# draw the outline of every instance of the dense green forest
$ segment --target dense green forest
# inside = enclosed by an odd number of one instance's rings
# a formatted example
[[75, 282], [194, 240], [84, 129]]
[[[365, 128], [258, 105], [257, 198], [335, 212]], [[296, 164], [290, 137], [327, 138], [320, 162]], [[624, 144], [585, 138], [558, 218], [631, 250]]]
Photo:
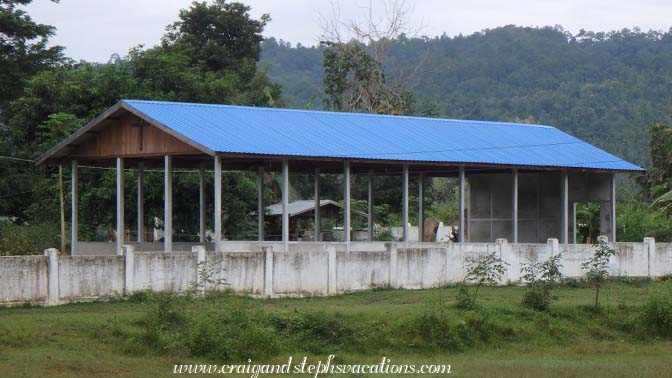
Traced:
[[[533, 122], [553, 125], [620, 156], [652, 169], [649, 174], [619, 193], [618, 233], [621, 240], [640, 240], [644, 234], [663, 240], [672, 240], [672, 130], [666, 126], [672, 124], [672, 33], [626, 30], [609, 33], [582, 32], [574, 36], [558, 27], [528, 28], [508, 26], [466, 36], [425, 38], [400, 37], [380, 42], [387, 44], [380, 67], [367, 55], [372, 45], [335, 44], [307, 47], [261, 37], [271, 14], [252, 19], [247, 5], [221, 0], [195, 3], [180, 12], [157, 46], [131, 48], [126, 55], [114, 54], [107, 63], [76, 62], [64, 55], [62, 46], [50, 46], [49, 40], [58, 30], [32, 20], [25, 7], [33, 0], [7, 0], [0, 2], [0, 189], [0, 253], [35, 253], [45, 247], [59, 244], [59, 176], [58, 167], [34, 167], [34, 158], [122, 98], [168, 100], [278, 107], [331, 108], [325, 83], [341, 74], [344, 64], [356, 67], [338, 55], [340, 47], [356, 52], [359, 68], [367, 66], [403, 95], [400, 112], [435, 117]], [[82, 168], [80, 175], [80, 235], [85, 239], [99, 239], [114, 223], [114, 172], [102, 169]], [[230, 238], [254, 238], [255, 231], [256, 188], [253, 174], [228, 171], [224, 177], [224, 234]], [[174, 178], [175, 228], [188, 240], [196, 231], [197, 174], [181, 171]], [[400, 224], [400, 177], [389, 177], [376, 180], [375, 218], [384, 225]], [[426, 215], [451, 223], [456, 217], [454, 183], [434, 180], [426, 184]], [[145, 193], [147, 219], [162, 215], [162, 173], [147, 172]], [[311, 198], [311, 177], [293, 176], [291, 199]], [[342, 177], [325, 176], [324, 197], [342, 201]], [[353, 211], [365, 211], [366, 181], [353, 179]], [[127, 219], [134, 219], [133, 172], [127, 172]], [[277, 177], [270, 175], [265, 201], [276, 202], [280, 195]], [[63, 171], [65, 207], [69, 207], [69, 171]], [[412, 206], [411, 223], [416, 221]]]
[[[672, 114], [672, 32], [643, 32], [635, 29], [603, 33], [583, 32], [573, 35], [559, 27], [533, 28], [507, 26], [465, 36], [425, 38], [407, 38], [403, 36], [389, 43], [384, 63], [387, 77], [402, 81], [415, 97], [415, 114], [465, 119], [513, 121], [518, 120], [552, 125], [631, 161], [648, 166], [648, 128], [655, 123], [669, 124]], [[263, 42], [261, 64], [273, 80], [281, 85], [288, 106], [321, 108], [323, 87], [322, 47], [296, 46], [270, 38]]]

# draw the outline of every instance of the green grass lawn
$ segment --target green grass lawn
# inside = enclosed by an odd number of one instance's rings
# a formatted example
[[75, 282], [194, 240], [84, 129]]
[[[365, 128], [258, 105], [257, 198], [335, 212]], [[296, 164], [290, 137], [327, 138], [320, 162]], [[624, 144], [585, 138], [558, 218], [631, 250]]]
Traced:
[[[672, 339], [641, 332], [636, 325], [639, 312], [652, 291], [669, 290], [672, 285], [648, 282], [612, 282], [603, 291], [603, 310], [596, 313], [591, 308], [593, 290], [586, 288], [561, 287], [555, 290], [556, 299], [548, 313], [538, 313], [520, 304], [525, 288], [511, 286], [483, 289], [476, 312], [460, 310], [456, 304], [457, 289], [449, 288], [415, 291], [379, 290], [331, 297], [298, 299], [260, 299], [220, 296], [201, 299], [171, 297], [169, 305], [158, 305], [165, 299], [153, 298], [141, 301], [77, 304], [46, 308], [0, 308], [0, 377], [149, 377], [172, 376], [173, 364], [198, 363], [224, 363], [236, 361], [236, 348], [250, 353], [257, 363], [284, 363], [291, 354], [295, 360], [307, 356], [314, 361], [335, 353], [338, 363], [377, 363], [384, 355], [397, 364], [447, 363], [452, 365], [452, 377], [672, 377]], [[219, 347], [230, 342], [230, 349]], [[366, 375], [341, 375], [355, 377]]]

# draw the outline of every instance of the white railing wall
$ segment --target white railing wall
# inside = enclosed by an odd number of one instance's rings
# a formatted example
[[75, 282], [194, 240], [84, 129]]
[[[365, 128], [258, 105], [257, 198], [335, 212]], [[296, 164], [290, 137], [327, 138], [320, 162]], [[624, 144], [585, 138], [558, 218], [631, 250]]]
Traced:
[[[495, 243], [350, 243], [239, 243], [222, 243], [220, 252], [206, 251], [206, 246], [194, 246], [192, 252], [139, 252], [134, 245], [126, 245], [122, 255], [86, 256], [60, 256], [56, 249], [48, 249], [43, 256], [0, 257], [0, 304], [9, 305], [28, 303], [53, 305], [68, 302], [125, 296], [137, 291], [148, 290], [156, 292], [181, 293], [197, 286], [215, 290], [212, 284], [225, 281], [233, 291], [243, 294], [271, 296], [299, 296], [326, 295], [385, 287], [408, 289], [432, 288], [460, 282], [464, 279], [465, 259], [495, 252], [510, 265], [502, 283], [519, 283], [521, 279], [520, 269], [522, 264], [533, 259], [542, 260], [561, 253], [562, 272], [565, 277], [579, 277], [583, 275], [580, 265], [592, 255], [594, 247], [590, 245], [560, 244], [553, 238], [545, 244], [513, 244], [499, 238]], [[610, 261], [611, 274], [615, 276], [656, 277], [672, 274], [672, 243], [657, 243], [651, 238], [646, 238], [643, 243], [610, 243], [617, 253]]]

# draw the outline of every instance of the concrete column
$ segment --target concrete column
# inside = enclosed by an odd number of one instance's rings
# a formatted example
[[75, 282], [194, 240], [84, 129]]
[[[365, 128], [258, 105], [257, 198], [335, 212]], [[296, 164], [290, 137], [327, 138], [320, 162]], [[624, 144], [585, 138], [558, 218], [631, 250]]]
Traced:
[[397, 249], [397, 245], [394, 243], [387, 243], [386, 248], [388, 252], [390, 257], [389, 268], [389, 285], [391, 288], [395, 288], [399, 286], [398, 282], [397, 271], [397, 256], [398, 258]]
[[289, 215], [288, 211], [289, 193], [289, 169], [288, 160], [282, 160], [282, 240], [285, 244], [285, 250], [288, 250], [289, 234]]
[[514, 168], [512, 174], [512, 243], [518, 243], [518, 182], [519, 178], [518, 173], [518, 169]]
[[350, 178], [350, 163], [346, 160], [344, 163], [344, 228], [344, 241], [348, 243], [351, 241], [350, 231], [351, 219], [351, 202], [350, 193], [351, 189]]
[[551, 255], [552, 256], [559, 254], [559, 240], [555, 238], [550, 238], [548, 239], [547, 240], [547, 244], [550, 249]]
[[172, 224], [172, 156], [165, 156], [164, 159], [164, 252], [167, 253], [172, 252], [172, 233], [173, 229]]
[[612, 242], [616, 242], [616, 183], [616, 174], [612, 173], [611, 181], [610, 204], [610, 238]]
[[273, 254], [274, 254], [272, 246], [261, 247], [263, 251], [265, 255], [264, 276], [264, 294], [270, 297], [273, 293], [273, 266], [274, 258]]
[[264, 170], [263, 166], [259, 166], [257, 172], [257, 203], [258, 225], [257, 224], [258, 232], [258, 241], [264, 241], [264, 225], [265, 221], [264, 216], [265, 216], [264, 197]]
[[465, 221], [464, 217], [465, 209], [465, 169], [462, 165], [460, 168], [459, 166], [458, 191], [458, 213], [458, 243], [465, 243]]
[[203, 281], [204, 276], [207, 272], [206, 251], [204, 246], [200, 245], [198, 246], [193, 246], [192, 250], [196, 255], [197, 264], [196, 275], [195, 283], [196, 289], [200, 294], [204, 293], [206, 288], [207, 282]]
[[222, 236], [222, 173], [221, 156], [215, 156], [214, 159], [214, 233], [215, 251], [220, 251], [220, 247]]
[[59, 278], [58, 255], [59, 249], [51, 248], [44, 251], [44, 255], [48, 257], [48, 279], [47, 286], [48, 288], [47, 305], [56, 305], [60, 302], [59, 287]]
[[368, 175], [368, 201], [367, 222], [368, 240], [373, 242], [374, 238], [374, 229], [373, 224], [374, 220], [373, 215], [373, 172], [370, 171]]
[[320, 169], [316, 167], [314, 175], [314, 198], [315, 202], [314, 219], [314, 241], [321, 241], [321, 217], [320, 180]]
[[137, 240], [139, 244], [144, 243], [144, 163], [140, 161], [137, 168]]
[[[512, 251], [508, 242], [507, 238], [497, 238], [495, 241], [497, 248], [497, 252], [499, 259], [507, 262], [514, 267], [508, 267], [513, 269], [507, 269], [504, 273], [499, 281], [500, 285], [508, 281], [511, 281], [516, 272], [520, 271], [520, 267], [517, 261], [512, 261]], [[510, 272], [512, 270], [515, 272]]]
[[568, 231], [569, 227], [568, 220], [569, 207], [568, 196], [569, 187], [568, 186], [568, 174], [566, 170], [562, 171], [561, 178], [561, 225], [560, 242], [564, 244], [569, 244]]
[[423, 186], [424, 182], [424, 175], [420, 172], [418, 179], [418, 225], [419, 241], [422, 242], [424, 241], [424, 190]]
[[70, 255], [75, 255], [77, 250], [78, 234], [78, 163], [76, 159], [71, 162], [71, 251]]
[[125, 277], [124, 275], [124, 294], [129, 295], [135, 291], [134, 286], [134, 259], [135, 247], [131, 245], [125, 245], [124, 248]]
[[404, 164], [402, 168], [402, 219], [403, 239], [404, 243], [409, 241], [409, 227], [408, 225], [409, 221], [409, 202], [408, 198], [409, 192], [409, 168], [407, 164]]
[[116, 248], [117, 254], [121, 253], [121, 249], [124, 244], [124, 224], [125, 226], [124, 216], [124, 158], [117, 158], [116, 161], [117, 165], [116, 174], [116, 194], [117, 198], [116, 207]]
[[570, 222], [571, 234], [570, 239], [573, 244], [577, 244], [577, 234], [576, 219], [576, 215], [577, 203], [573, 202], [570, 207], [571, 212], [570, 217]]
[[647, 277], [656, 277], [655, 264], [655, 239], [652, 237], [646, 237], [642, 240], [647, 250]]
[[199, 242], [204, 244], [205, 240], [205, 227], [206, 209], [205, 176], [205, 168], [202, 164], [199, 168]]
[[336, 270], [336, 251], [334, 245], [326, 247], [328, 255], [328, 272], [327, 289], [327, 293], [332, 294], [337, 293]]

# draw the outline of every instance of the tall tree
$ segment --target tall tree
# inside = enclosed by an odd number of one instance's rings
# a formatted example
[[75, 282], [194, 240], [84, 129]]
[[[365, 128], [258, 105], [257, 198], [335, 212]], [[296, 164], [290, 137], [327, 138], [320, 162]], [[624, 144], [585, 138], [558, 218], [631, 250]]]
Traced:
[[0, 111], [8, 101], [16, 97], [21, 91], [27, 79], [40, 70], [58, 63], [62, 57], [62, 46], [47, 47], [48, 39], [55, 33], [55, 27], [36, 23], [24, 10], [16, 7], [30, 4], [33, 0], [0, 0], [0, 68], [0, 89]]
[[[398, 82], [391, 82], [386, 76], [384, 69], [385, 52], [390, 41], [403, 36], [407, 28], [407, 20], [408, 8], [403, 0], [390, 0], [385, 4], [387, 12], [385, 20], [381, 22], [374, 20], [373, 9], [370, 5], [368, 19], [362, 23], [355, 20], [341, 23], [339, 10], [332, 4], [332, 17], [323, 19], [323, 37], [321, 44], [324, 48], [323, 62], [325, 94], [324, 100], [325, 107], [335, 110], [388, 114], [408, 114], [412, 112], [412, 95]], [[345, 41], [349, 36], [351, 41]]]
[[[60, 139], [122, 98], [130, 98], [270, 106], [281, 105], [281, 88], [269, 80], [267, 75], [257, 67], [263, 28], [269, 17], [254, 20], [249, 14], [249, 7], [240, 4], [218, 1], [210, 5], [198, 2], [180, 13], [178, 21], [170, 26], [160, 45], [147, 49], [140, 47], [132, 49], [126, 57], [115, 56], [106, 64], [64, 62], [57, 67], [39, 72], [29, 79], [19, 97], [13, 100], [7, 108], [8, 141], [13, 154], [28, 159], [35, 158]], [[8, 170], [0, 178], [0, 190], [24, 194], [0, 198], [0, 210], [3, 215], [14, 215], [23, 220], [52, 219], [57, 212], [57, 205], [54, 201], [57, 186], [54, 177], [35, 170]], [[109, 227], [114, 213], [114, 176], [111, 171], [82, 172], [80, 184], [81, 204], [80, 221], [83, 235], [95, 236], [95, 227]], [[198, 211], [193, 199], [197, 187], [196, 174], [177, 174], [174, 180], [176, 212], [180, 214], [174, 229], [194, 234]], [[245, 197], [231, 194], [231, 200], [224, 203], [228, 216], [224, 225], [231, 238], [248, 231], [240, 221], [249, 218], [255, 204]], [[162, 179], [148, 173], [145, 192], [148, 217], [162, 215], [151, 210], [160, 208], [162, 201]], [[230, 179], [230, 193], [255, 193], [248, 190], [255, 179], [239, 175]]]
[[176, 45], [181, 47], [188, 46], [192, 51], [191, 57], [195, 62], [203, 62], [211, 71], [234, 70], [242, 70], [254, 72], [256, 63], [259, 59], [261, 50], [262, 32], [270, 17], [267, 13], [262, 15], [259, 20], [252, 19], [249, 14], [250, 7], [240, 3], [223, 0], [216, 0], [209, 4], [205, 2], [194, 2], [190, 8], [180, 11], [179, 16], [180, 20], [168, 27], [169, 32], [163, 37], [163, 46], [167, 47]]
[[650, 128], [651, 139], [649, 144], [651, 161], [651, 168], [648, 170], [645, 183], [645, 187], [653, 200], [654, 198], [654, 204], [667, 210], [672, 210], [672, 128], [658, 124]]

